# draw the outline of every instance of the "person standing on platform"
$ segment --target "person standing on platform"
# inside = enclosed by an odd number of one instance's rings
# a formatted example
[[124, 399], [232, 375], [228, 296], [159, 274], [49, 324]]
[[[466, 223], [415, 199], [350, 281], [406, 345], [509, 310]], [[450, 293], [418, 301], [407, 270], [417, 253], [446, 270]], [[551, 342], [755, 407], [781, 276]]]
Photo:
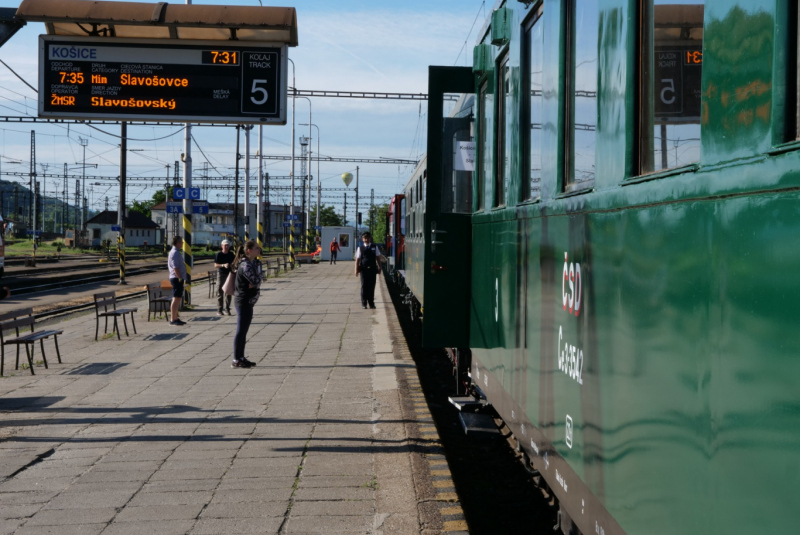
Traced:
[[337, 253], [341, 250], [336, 238], [334, 237], [330, 245], [330, 251], [331, 257], [330, 264], [336, 264], [337, 254]]
[[251, 239], [244, 246], [244, 257], [237, 256], [236, 273], [234, 299], [234, 305], [237, 311], [237, 329], [234, 338], [233, 368], [250, 368], [256, 364], [247, 359], [244, 354], [247, 334], [253, 318], [254, 306], [260, 295], [260, 287], [262, 279], [262, 264], [257, 258], [261, 253], [261, 248], [257, 245], [256, 241]]
[[184, 290], [184, 281], [188, 281], [188, 277], [183, 257], [182, 247], [184, 242], [180, 236], [175, 236], [172, 241], [173, 247], [168, 256], [168, 265], [169, 279], [173, 289], [173, 296], [170, 307], [170, 325], [185, 325], [185, 322], [179, 319], [178, 314], [183, 296]]
[[223, 287], [231, 271], [234, 259], [234, 254], [230, 249], [230, 242], [224, 239], [221, 243], [221, 251], [215, 254], [214, 266], [218, 269], [218, 280], [217, 290], [218, 310], [217, 315], [222, 316], [225, 310], [231, 316], [231, 304], [232, 296], [225, 294]]
[[381, 272], [381, 267], [380, 262], [385, 259], [381, 254], [379, 249], [376, 244], [372, 243], [372, 238], [369, 232], [362, 233], [363, 244], [357, 248], [355, 259], [355, 275], [361, 277], [361, 296], [362, 308], [366, 309], [368, 305], [372, 309], [376, 308], [374, 302], [374, 293], [377, 275]]

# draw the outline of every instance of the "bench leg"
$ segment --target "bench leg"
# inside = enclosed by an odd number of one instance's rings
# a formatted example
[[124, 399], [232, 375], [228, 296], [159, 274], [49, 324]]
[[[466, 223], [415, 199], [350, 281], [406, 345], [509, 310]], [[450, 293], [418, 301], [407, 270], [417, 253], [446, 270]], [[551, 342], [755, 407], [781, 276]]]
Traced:
[[32, 354], [35, 348], [35, 345], [31, 344], [30, 349], [28, 344], [25, 344], [26, 349], [26, 353], [29, 364], [30, 370], [32, 375], [35, 375], [33, 363], [33, 356]]
[[128, 327], [127, 329], [126, 315], [124, 314], [123, 313], [122, 317], [125, 329], [126, 329], [126, 336], [129, 336]]
[[55, 347], [57, 354], [57, 358], [59, 363], [63, 363], [62, 362], [60, 355], [60, 352], [57, 340], [57, 336], [59, 335], [54, 335], [54, 341]]
[[15, 370], [18, 370], [19, 368], [20, 347], [17, 343], [16, 352], [16, 359]]
[[0, 377], [4, 376], [3, 375], [4, 369], [4, 345], [0, 345]]
[[138, 334], [136, 330], [134, 318], [134, 312], [131, 312], [132, 323], [132, 327], [134, 331], [134, 334]]
[[96, 334], [95, 338], [96, 342], [98, 340], [99, 328], [99, 316], [97, 316], [96, 319]]
[[118, 338], [118, 340], [121, 340], [120, 331], [119, 331], [117, 318], [118, 317], [114, 316], [113, 323], [113, 327], [114, 331], [116, 331]]
[[107, 334], [108, 324], [108, 316], [106, 316], [105, 319], [105, 323], [104, 334]]
[[43, 357], [43, 361], [46, 369], [49, 369], [48, 363], [47, 363], [45, 351], [43, 341], [44, 343], [44, 339], [40, 339], [40, 346]]

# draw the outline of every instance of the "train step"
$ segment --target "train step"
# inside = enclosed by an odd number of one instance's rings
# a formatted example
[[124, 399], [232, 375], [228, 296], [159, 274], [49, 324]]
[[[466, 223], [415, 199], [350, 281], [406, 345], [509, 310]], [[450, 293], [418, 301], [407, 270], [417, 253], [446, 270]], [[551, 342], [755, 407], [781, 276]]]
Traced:
[[488, 405], [488, 401], [471, 396], [453, 396], [448, 398], [449, 402], [458, 410], [461, 412], [474, 412]]
[[486, 414], [466, 413], [462, 412], [458, 415], [465, 434], [473, 436], [486, 436], [499, 434], [499, 430], [491, 416]]

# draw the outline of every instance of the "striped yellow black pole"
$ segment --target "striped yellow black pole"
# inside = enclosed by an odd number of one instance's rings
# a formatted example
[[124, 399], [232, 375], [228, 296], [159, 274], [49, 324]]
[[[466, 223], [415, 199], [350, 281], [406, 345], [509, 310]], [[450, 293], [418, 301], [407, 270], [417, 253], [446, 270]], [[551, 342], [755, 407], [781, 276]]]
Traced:
[[295, 266], [295, 237], [294, 233], [295, 233], [294, 221], [292, 220], [290, 224], [290, 244], [289, 248], [290, 260], [290, 265], [293, 270]]
[[120, 284], [125, 284], [125, 255], [124, 234], [120, 233], [117, 240], [118, 256], [119, 266], [120, 280]]
[[[188, 278], [191, 282], [193, 260], [191, 247], [192, 243], [192, 227], [191, 214], [184, 213], [182, 218], [184, 235], [183, 246], [184, 260]], [[182, 305], [191, 305], [191, 284], [187, 284], [185, 287], [185, 293]]]
[[[257, 224], [257, 241], [259, 248], [263, 251], [264, 246], [263, 241], [263, 225], [261, 221], [260, 220]], [[261, 255], [259, 255], [259, 258], [261, 258]]]

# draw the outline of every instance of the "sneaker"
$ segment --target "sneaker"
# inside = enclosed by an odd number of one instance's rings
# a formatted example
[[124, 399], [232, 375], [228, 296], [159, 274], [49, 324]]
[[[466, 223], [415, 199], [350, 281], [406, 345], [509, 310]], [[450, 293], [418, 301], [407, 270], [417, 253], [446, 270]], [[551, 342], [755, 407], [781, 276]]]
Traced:
[[248, 362], [249, 361], [243, 360], [239, 361], [235, 360], [233, 360], [231, 364], [232, 369], [233, 368], [249, 368], [253, 365]]
[[181, 326], [186, 324], [186, 323], [179, 319], [178, 320], [172, 321], [169, 322], [170, 325], [177, 326]]
[[218, 316], [224, 316], [224, 312], [221, 310], [220, 309], [217, 313]]
[[367, 305], [362, 305], [362, 309], [367, 309]]
[[369, 307], [371, 309], [376, 309], [376, 306], [374, 304], [370, 304]]
[[253, 367], [257, 364], [253, 362], [248, 360], [247, 358], [243, 358], [240, 362], [241, 362], [249, 366], [249, 367]]
[[227, 315], [230, 315], [228, 316], [232, 315], [231, 310], [229, 309], [226, 310]]

